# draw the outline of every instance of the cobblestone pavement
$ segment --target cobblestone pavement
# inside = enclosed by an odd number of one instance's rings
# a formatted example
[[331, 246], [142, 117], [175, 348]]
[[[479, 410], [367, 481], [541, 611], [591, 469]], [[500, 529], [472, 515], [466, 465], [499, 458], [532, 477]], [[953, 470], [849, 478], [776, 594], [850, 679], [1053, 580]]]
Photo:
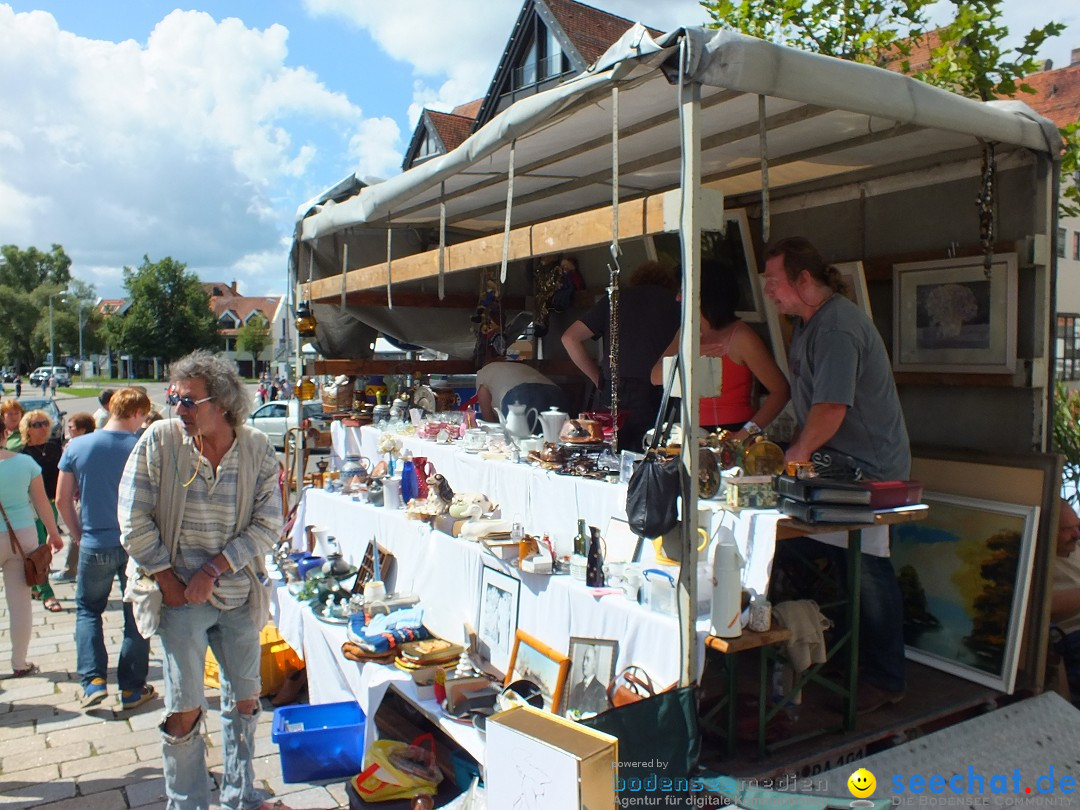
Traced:
[[[28, 658], [42, 669], [39, 674], [19, 679], [9, 679], [11, 651], [6, 602], [0, 602], [0, 678], [0, 725], [0, 810], [46, 806], [52, 810], [116, 810], [127, 808], [165, 808], [159, 725], [163, 705], [160, 697], [131, 712], [118, 711], [119, 695], [115, 680], [115, 663], [121, 639], [122, 621], [118, 586], [114, 586], [113, 598], [105, 615], [105, 638], [110, 657], [109, 698], [99, 706], [84, 712], [79, 706], [74, 644], [74, 584], [53, 584], [65, 611], [51, 614], [34, 601], [34, 630]], [[273, 707], [264, 699], [256, 740], [255, 774], [278, 808], [348, 808], [344, 782], [313, 784], [285, 784], [282, 780], [277, 748], [271, 740]], [[210, 709], [206, 731], [208, 766], [216, 784], [220, 781], [222, 757], [217, 690], [207, 690]], [[155, 638], [151, 647], [150, 682], [161, 692], [161, 649]]]

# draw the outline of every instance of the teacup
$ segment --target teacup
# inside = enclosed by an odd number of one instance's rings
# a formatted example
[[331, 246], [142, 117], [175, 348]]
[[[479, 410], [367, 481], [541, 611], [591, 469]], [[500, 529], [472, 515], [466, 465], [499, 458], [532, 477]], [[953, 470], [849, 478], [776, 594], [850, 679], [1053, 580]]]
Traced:
[[461, 444], [464, 449], [477, 451], [481, 450], [486, 446], [487, 438], [487, 434], [483, 429], [477, 428], [473, 428], [465, 431]]

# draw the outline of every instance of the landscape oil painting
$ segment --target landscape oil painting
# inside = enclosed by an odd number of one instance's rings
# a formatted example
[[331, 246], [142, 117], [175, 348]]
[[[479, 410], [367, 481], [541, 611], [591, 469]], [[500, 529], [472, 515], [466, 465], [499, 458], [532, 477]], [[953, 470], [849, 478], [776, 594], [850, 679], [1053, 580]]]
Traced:
[[926, 492], [923, 500], [931, 509], [924, 521], [894, 526], [892, 540], [892, 559], [904, 599], [904, 632], [908, 658], [1011, 694], [1014, 684], [1034, 548], [1033, 538], [1038, 522], [1038, 507]]

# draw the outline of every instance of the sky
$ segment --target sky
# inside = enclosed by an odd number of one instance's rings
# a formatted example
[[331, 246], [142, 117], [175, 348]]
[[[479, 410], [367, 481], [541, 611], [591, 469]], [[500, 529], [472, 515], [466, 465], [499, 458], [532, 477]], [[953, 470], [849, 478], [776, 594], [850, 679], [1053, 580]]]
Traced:
[[[105, 297], [123, 297], [122, 268], [171, 256], [207, 281], [236, 282], [242, 295], [277, 295], [285, 291], [287, 253], [299, 205], [354, 172], [363, 178], [385, 178], [396, 174], [422, 107], [446, 110], [484, 95], [521, 6], [519, 0], [197, 0], [179, 7], [176, 0], [0, 0], [0, 243], [44, 249], [59, 243], [73, 260], [72, 273]], [[1072, 47], [1080, 47], [1080, 3], [1051, 0], [1003, 0], [1003, 21], [1014, 35], [1054, 19], [1070, 26], [1039, 54], [1067, 66]], [[663, 30], [708, 20], [696, 0], [594, 0], [594, 6]]]

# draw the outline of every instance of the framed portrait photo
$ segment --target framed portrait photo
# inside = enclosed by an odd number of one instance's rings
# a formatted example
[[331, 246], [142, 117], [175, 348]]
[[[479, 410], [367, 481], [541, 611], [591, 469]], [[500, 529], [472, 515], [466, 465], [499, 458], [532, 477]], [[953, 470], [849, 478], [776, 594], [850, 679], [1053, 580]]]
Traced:
[[522, 631], [517, 630], [510, 664], [505, 680], [506, 686], [518, 680], [528, 680], [537, 684], [540, 688], [544, 701], [544, 710], [556, 713], [560, 712], [565, 682], [570, 665], [570, 658]]
[[965, 373], [1012, 373], [1016, 366], [1017, 342], [1017, 253], [994, 255], [989, 273], [984, 268], [982, 255], [935, 261], [897, 264], [893, 268], [894, 316], [893, 365], [895, 372], [916, 371]]
[[609, 708], [608, 690], [614, 678], [618, 655], [618, 640], [577, 637], [571, 637], [569, 649], [570, 665], [561, 711], [574, 719], [602, 712]]
[[478, 652], [489, 661], [496, 670], [503, 673], [509, 672], [517, 628], [521, 584], [519, 580], [495, 568], [485, 566], [482, 573], [479, 613], [477, 624], [477, 636]]

